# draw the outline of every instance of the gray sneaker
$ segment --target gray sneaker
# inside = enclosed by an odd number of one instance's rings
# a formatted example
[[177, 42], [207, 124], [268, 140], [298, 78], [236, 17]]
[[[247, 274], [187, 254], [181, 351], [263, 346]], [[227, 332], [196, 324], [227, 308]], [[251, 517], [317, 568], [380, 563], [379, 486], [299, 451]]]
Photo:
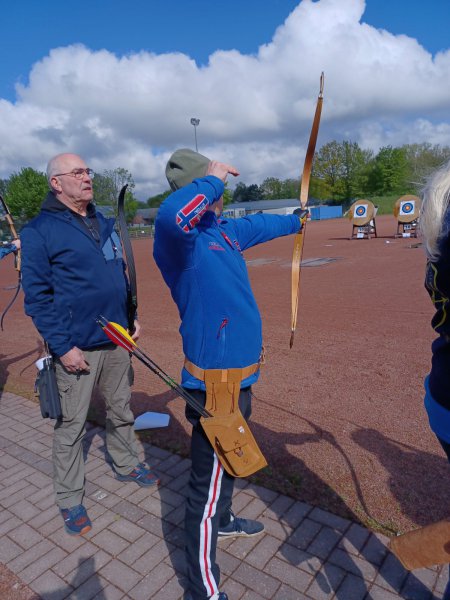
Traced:
[[258, 521], [236, 517], [230, 510], [230, 521], [226, 526], [222, 527], [219, 526], [218, 534], [219, 538], [234, 537], [252, 537], [260, 534], [264, 532], [264, 524]]

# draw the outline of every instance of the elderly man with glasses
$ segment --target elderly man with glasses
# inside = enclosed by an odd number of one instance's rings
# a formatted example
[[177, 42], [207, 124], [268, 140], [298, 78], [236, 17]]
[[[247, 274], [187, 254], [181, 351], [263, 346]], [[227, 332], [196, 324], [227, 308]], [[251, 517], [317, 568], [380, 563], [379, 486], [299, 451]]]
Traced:
[[[100, 313], [127, 328], [128, 283], [119, 239], [114, 229], [114, 219], [105, 219], [93, 206], [93, 172], [77, 154], [60, 154], [48, 161], [47, 173], [50, 190], [37, 217], [22, 230], [22, 271], [25, 296], [25, 310], [48, 345], [55, 362], [57, 384], [61, 401], [62, 417], [55, 422], [53, 444], [53, 473], [55, 496], [68, 533], [81, 536], [91, 530], [91, 522], [83, 505], [85, 487], [84, 464], [82, 444], [88, 411], [94, 387], [98, 386], [106, 402], [106, 444], [117, 479], [136, 483], [141, 486], [153, 486], [159, 481], [147, 465], [138, 460], [139, 451], [133, 427], [134, 419], [129, 405], [133, 376], [129, 353], [111, 343], [94, 320]], [[139, 338], [140, 328], [136, 320], [133, 338]]]

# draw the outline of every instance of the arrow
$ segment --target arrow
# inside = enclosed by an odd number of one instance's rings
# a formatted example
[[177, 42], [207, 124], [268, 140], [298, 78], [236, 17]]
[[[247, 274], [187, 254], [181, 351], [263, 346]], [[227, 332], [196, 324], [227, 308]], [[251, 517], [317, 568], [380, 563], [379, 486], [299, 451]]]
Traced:
[[124, 327], [116, 323], [109, 321], [101, 315], [97, 317], [96, 321], [102, 328], [105, 333], [112, 342], [126, 350], [134, 356], [162, 380], [191, 406], [197, 412], [202, 416], [207, 418], [212, 416], [196, 399], [166, 373], [147, 355], [139, 348]]

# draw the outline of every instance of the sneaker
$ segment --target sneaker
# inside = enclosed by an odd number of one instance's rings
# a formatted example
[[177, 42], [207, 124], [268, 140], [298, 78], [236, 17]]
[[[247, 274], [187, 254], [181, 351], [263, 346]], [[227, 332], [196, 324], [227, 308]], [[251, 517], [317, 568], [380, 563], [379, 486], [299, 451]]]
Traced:
[[87, 514], [85, 507], [81, 504], [74, 507], [66, 509], [59, 509], [64, 520], [65, 528], [66, 532], [72, 535], [83, 535], [92, 529], [92, 524]]
[[218, 534], [219, 538], [234, 537], [252, 537], [260, 534], [265, 530], [263, 523], [253, 520], [236, 517], [234, 515], [230, 510], [230, 521], [226, 526], [222, 527], [219, 526]]
[[145, 463], [139, 463], [130, 474], [125, 475], [121, 475], [116, 473], [116, 478], [120, 481], [131, 481], [135, 482], [140, 486], [147, 487], [159, 484], [160, 480], [151, 470]]
[[218, 600], [228, 600], [228, 597], [226, 593], [224, 592], [220, 592], [218, 598]]

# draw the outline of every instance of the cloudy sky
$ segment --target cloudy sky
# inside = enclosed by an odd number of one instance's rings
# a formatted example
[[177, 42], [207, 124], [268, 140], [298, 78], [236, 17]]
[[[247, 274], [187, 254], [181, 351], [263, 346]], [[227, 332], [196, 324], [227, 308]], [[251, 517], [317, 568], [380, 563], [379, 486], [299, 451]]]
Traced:
[[319, 86], [320, 72], [325, 71], [324, 105], [318, 147], [332, 140], [351, 140], [376, 151], [381, 146], [420, 142], [450, 145], [450, 0], [266, 0], [230, 0], [223, 2], [172, 0], [98, 0], [69, 3], [18, 0], [2, 10], [0, 85], [0, 177], [5, 178], [25, 165], [44, 171], [48, 158], [62, 151], [79, 152], [96, 171], [126, 167], [134, 177], [138, 197], [144, 199], [167, 188], [163, 170], [168, 157], [176, 147], [195, 147], [191, 116], [201, 119], [197, 131], [199, 152], [235, 164], [242, 176], [232, 182], [261, 183], [267, 176], [292, 177], [300, 175]]

